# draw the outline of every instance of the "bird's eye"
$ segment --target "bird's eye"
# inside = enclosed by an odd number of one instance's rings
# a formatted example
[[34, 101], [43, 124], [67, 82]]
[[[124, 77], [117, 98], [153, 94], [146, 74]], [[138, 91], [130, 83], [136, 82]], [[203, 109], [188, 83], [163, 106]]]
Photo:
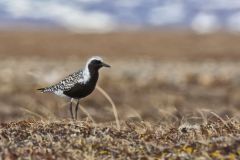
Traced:
[[94, 62], [97, 64], [98, 64], [102, 63], [99, 61]]

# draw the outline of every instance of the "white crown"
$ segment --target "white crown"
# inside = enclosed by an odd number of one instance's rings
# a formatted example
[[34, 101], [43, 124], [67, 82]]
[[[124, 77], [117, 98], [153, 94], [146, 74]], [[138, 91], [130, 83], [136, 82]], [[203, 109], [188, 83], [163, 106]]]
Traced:
[[94, 57], [89, 58], [87, 62], [87, 67], [89, 63], [94, 60], [98, 60], [102, 62], [103, 62], [103, 59], [101, 57], [97, 56], [92, 56]]

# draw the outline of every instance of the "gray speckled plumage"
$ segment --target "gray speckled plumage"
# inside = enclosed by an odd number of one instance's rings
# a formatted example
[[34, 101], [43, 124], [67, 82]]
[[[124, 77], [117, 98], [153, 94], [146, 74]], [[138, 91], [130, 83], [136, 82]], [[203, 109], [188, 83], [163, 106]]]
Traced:
[[75, 72], [71, 74], [64, 79], [58, 83], [49, 87], [38, 89], [42, 91], [41, 92], [45, 93], [49, 92], [47, 93], [53, 93], [60, 96], [66, 96], [62, 93], [65, 91], [67, 91], [71, 89], [75, 84], [80, 83], [78, 84], [82, 84], [86, 83], [87, 79], [84, 78], [84, 71], [82, 70]]

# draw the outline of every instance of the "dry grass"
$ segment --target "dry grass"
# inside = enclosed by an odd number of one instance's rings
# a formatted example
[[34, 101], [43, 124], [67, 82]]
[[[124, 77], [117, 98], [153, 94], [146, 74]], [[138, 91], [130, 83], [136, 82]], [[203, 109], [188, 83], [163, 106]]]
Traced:
[[191, 159], [195, 158], [204, 159], [227, 159], [232, 160], [240, 158], [240, 123], [234, 119], [226, 121], [227, 125], [217, 120], [208, 120], [207, 124], [201, 123], [193, 125], [185, 124], [177, 125], [174, 123], [150, 123], [142, 121], [130, 120], [126, 121], [121, 124], [121, 130], [117, 130], [112, 124], [100, 124], [96, 126], [88, 121], [79, 121], [75, 123], [67, 121], [39, 121], [29, 120], [17, 122], [1, 124], [0, 136], [1, 140], [0, 147], [0, 152], [3, 159], [14, 159], [18, 157], [30, 159], [156, 159]]
[[[174, 32], [114, 33], [102, 35], [92, 34], [76, 34], [62, 33], [58, 32], [1, 32], [0, 37], [0, 54], [2, 58], [0, 62], [0, 119], [2, 123], [0, 127], [0, 159], [59, 159], [180, 159], [240, 159], [240, 109], [240, 89], [239, 36], [223, 33], [201, 36], [186, 32]], [[54, 83], [82, 66], [87, 56], [100, 52], [112, 67], [110, 70], [101, 70], [99, 85], [106, 91], [105, 98], [100, 92], [95, 92], [90, 96], [80, 102], [81, 106], [80, 121], [74, 122], [68, 121], [69, 115], [66, 100], [52, 95], [37, 93], [36, 88], [43, 87]], [[118, 108], [114, 118], [111, 106]]]
[[[236, 62], [182, 62], [178, 65], [167, 62], [156, 63], [151, 61], [137, 62], [138, 66], [131, 62], [112, 62], [114, 67], [121, 68], [117, 72], [101, 71], [100, 84], [111, 96], [116, 105], [121, 122], [121, 127], [116, 127], [109, 102], [100, 94], [96, 92], [88, 98], [81, 102], [83, 111], [80, 115], [82, 121], [74, 122], [68, 121], [69, 115], [66, 101], [53, 95], [40, 94], [34, 89], [61, 78], [58, 72], [67, 73], [78, 66], [78, 61], [65, 61], [65, 65], [70, 67], [61, 66], [61, 61], [47, 61], [43, 62], [32, 59], [28, 61], [18, 62], [14, 60], [3, 61], [0, 71], [3, 75], [1, 81], [2, 85], [0, 90], [1, 106], [1, 120], [7, 122], [0, 125], [0, 156], [4, 159], [16, 159], [17, 157], [35, 159], [132, 159], [152, 159], [157, 158], [162, 159], [166, 158], [173, 159], [192, 159], [196, 158], [209, 159], [240, 159], [240, 133], [239, 110], [238, 106], [240, 89], [238, 85], [240, 72], [237, 68], [240, 64]], [[172, 72], [166, 72], [170, 68], [178, 68]], [[26, 119], [30, 117], [36, 120], [15, 121]], [[49, 80], [49, 75], [57, 76]], [[141, 70], [143, 65], [146, 70]], [[12, 68], [8, 68], [10, 63]], [[129, 65], [132, 70], [128, 70]], [[155, 67], [160, 68], [155, 71]], [[13, 61], [12, 65], [9, 61]]]
[[106, 98], [110, 103], [112, 107], [116, 123], [118, 130], [120, 130], [120, 124], [118, 114], [117, 109], [115, 104], [111, 98], [106, 92], [106, 91], [103, 90], [100, 86], [96, 86], [96, 89], [101, 93], [102, 93], [103, 96], [106, 97]]
[[0, 31], [0, 54], [2, 57], [15, 56], [21, 57], [36, 56], [50, 58], [59, 58], [59, 59], [71, 57], [85, 58], [93, 54], [100, 54], [106, 57], [113, 58], [123, 58], [127, 59], [131, 58], [138, 59], [148, 58], [160, 60], [165, 59], [175, 59], [179, 60], [190, 59], [198, 60], [211, 58], [224, 60], [228, 59], [235, 60], [240, 58], [239, 52], [240, 48], [239, 44], [240, 36], [229, 33], [220, 33], [205, 35], [198, 35], [190, 32], [174, 31], [163, 31], [155, 32], [151, 31], [141, 32], [124, 32], [104, 34], [75, 34], [66, 32], [56, 31], [21, 32], [17, 31]]
[[[99, 85], [110, 95], [117, 108], [120, 120], [126, 119], [130, 117], [138, 117], [145, 120], [152, 121], [159, 120], [159, 117], [164, 117], [173, 116], [171, 118], [181, 120], [184, 116], [186, 120], [189, 114], [196, 113], [198, 110], [207, 109], [216, 113], [222, 118], [233, 117], [239, 115], [240, 93], [239, 79], [240, 75], [239, 69], [240, 65], [238, 62], [219, 62], [215, 61], [195, 62], [186, 61], [184, 62], [159, 61], [119, 61], [112, 61], [110, 62], [113, 67], [108, 70], [101, 70]], [[37, 88], [46, 86], [54, 83], [58, 81], [68, 74], [74, 71], [82, 66], [84, 62], [77, 59], [73, 60], [60, 60], [56, 61], [50, 60], [44, 60], [31, 58], [20, 61], [10, 58], [0, 62], [0, 98], [0, 120], [5, 122], [15, 120], [20, 120], [31, 117], [41, 117], [53, 119], [60, 119], [69, 117], [67, 106], [67, 101], [59, 97], [49, 94], [42, 94], [36, 91]], [[87, 111], [96, 122], [101, 122], [112, 121], [115, 119], [109, 101], [100, 93], [96, 91], [91, 95], [80, 102], [84, 107], [85, 113], [81, 112], [79, 116], [82, 118], [86, 117]], [[38, 115], [30, 114], [31, 112]]]

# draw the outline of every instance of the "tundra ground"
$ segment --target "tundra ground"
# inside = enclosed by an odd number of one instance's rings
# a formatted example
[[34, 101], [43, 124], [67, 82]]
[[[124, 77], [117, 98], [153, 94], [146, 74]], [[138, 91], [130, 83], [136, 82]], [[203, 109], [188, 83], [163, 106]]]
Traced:
[[[240, 153], [240, 69], [240, 48], [238, 43], [240, 39], [238, 35], [219, 33], [211, 35], [197, 35], [187, 32], [148, 32], [97, 34], [75, 34], [56, 32], [9, 32], [1, 33], [0, 40], [0, 122], [0, 155], [2, 159], [30, 158], [35, 159], [113, 159], [152, 159], [156, 158], [163, 159], [240, 159]], [[114, 102], [117, 108], [121, 125], [120, 131], [116, 126], [111, 106], [104, 96], [96, 89], [92, 95], [81, 101], [80, 120], [75, 122], [69, 121], [68, 100], [49, 94], [41, 94], [35, 89], [56, 83], [67, 75], [83, 67], [87, 57], [100, 54], [111, 65], [112, 69], [104, 69], [100, 71], [100, 79], [98, 84], [106, 91]]]

